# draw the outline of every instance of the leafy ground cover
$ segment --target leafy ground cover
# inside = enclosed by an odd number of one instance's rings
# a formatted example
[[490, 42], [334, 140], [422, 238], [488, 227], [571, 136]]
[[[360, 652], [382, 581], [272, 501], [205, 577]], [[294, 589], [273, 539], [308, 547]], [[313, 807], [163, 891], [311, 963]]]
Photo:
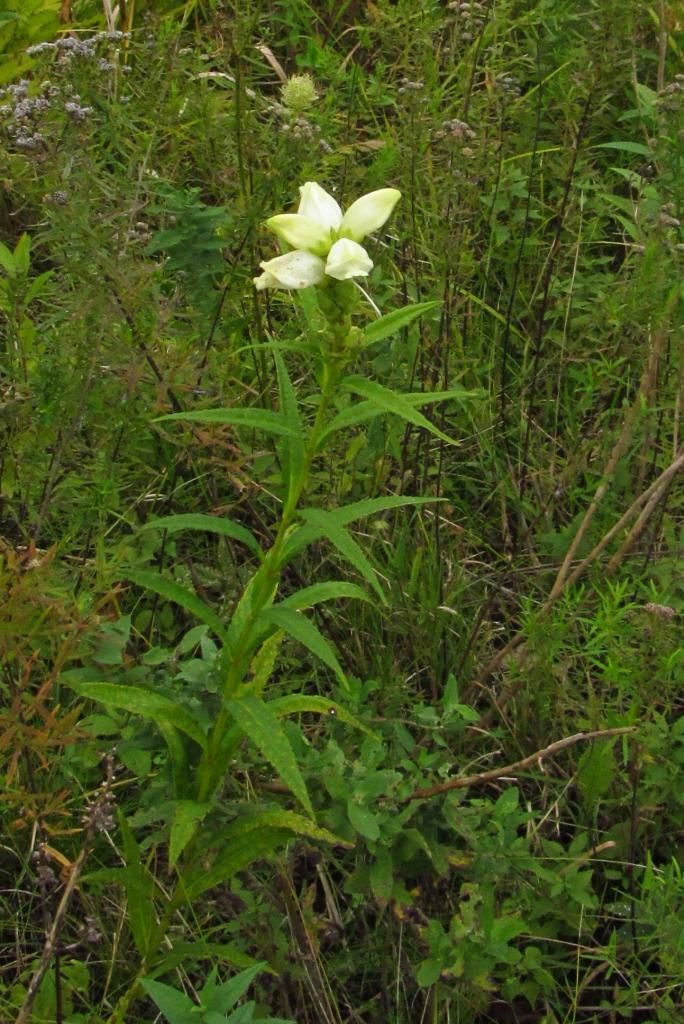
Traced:
[[[676, 1024], [684, 1018], [684, 754], [682, 344], [684, 21], [674, 1], [554, 0], [438, 3], [431, 0], [104, 3], [3, 0], [0, 4], [0, 437], [0, 764], [3, 777], [0, 912], [0, 1020], [54, 1024], [251, 1021], [507, 1024]], [[388, 220], [363, 243], [375, 263], [359, 294], [350, 286], [256, 291], [258, 266], [281, 252], [263, 222], [295, 207], [303, 183], [318, 182], [343, 206], [376, 189], [399, 189], [402, 197]]]

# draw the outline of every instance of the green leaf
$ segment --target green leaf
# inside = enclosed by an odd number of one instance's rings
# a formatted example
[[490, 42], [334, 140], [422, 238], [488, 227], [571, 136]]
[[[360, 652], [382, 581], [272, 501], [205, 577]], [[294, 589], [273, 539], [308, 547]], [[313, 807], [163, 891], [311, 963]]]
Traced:
[[383, 846], [378, 846], [375, 860], [370, 868], [370, 884], [372, 893], [381, 907], [385, 907], [391, 898], [393, 889], [393, 863], [391, 851]]
[[599, 741], [594, 741], [582, 754], [579, 760], [577, 772], [577, 782], [580, 789], [585, 807], [591, 809], [610, 789], [616, 774], [616, 764], [613, 749], [613, 742]]
[[291, 839], [291, 832], [286, 830], [270, 828], [251, 832], [243, 836], [235, 837], [224, 851], [218, 854], [213, 864], [208, 868], [202, 867], [196, 877], [189, 879], [185, 891], [188, 900], [193, 900], [206, 891], [226, 881], [251, 864], [272, 852], [275, 848]]
[[66, 677], [62, 680], [69, 688], [87, 698], [154, 720], [164, 718], [176, 728], [190, 736], [204, 751], [207, 746], [206, 737], [200, 725], [187, 710], [168, 697], [135, 686], [98, 681], [73, 681]]
[[423, 961], [418, 968], [416, 975], [416, 979], [419, 986], [424, 987], [429, 987], [435, 984], [438, 980], [441, 974], [444, 965], [440, 959], [434, 958], [430, 958]]
[[334, 844], [351, 845], [338, 836], [301, 815], [285, 809], [274, 808], [244, 813], [224, 829], [220, 830], [216, 835], [212, 835], [208, 843], [212, 846], [221, 846], [236, 837], [245, 835], [252, 831], [268, 828], [273, 828], [289, 830], [296, 835], [300, 835]]
[[594, 145], [589, 149], [608, 149], [628, 152], [651, 158], [653, 157], [653, 151], [644, 144], [626, 140], [628, 141], [620, 141], [608, 142]]
[[276, 771], [283, 781], [313, 819], [313, 809], [291, 745], [278, 719], [265, 702], [254, 696], [244, 696], [226, 701], [226, 707], [236, 722]]
[[355, 830], [361, 835], [370, 840], [377, 840], [380, 835], [380, 830], [377, 816], [368, 808], [350, 798], [347, 803], [347, 812], [350, 822]]
[[173, 821], [171, 827], [169, 847], [169, 863], [171, 867], [175, 866], [181, 854], [196, 832], [197, 828], [210, 808], [210, 804], [197, 802], [190, 800], [177, 800], [175, 804]]
[[14, 250], [14, 262], [17, 273], [24, 276], [28, 275], [30, 264], [31, 239], [29, 235], [25, 233], [20, 238]]
[[145, 992], [152, 1000], [160, 1011], [171, 1024], [194, 1024], [198, 1019], [194, 1011], [195, 1005], [185, 994], [170, 986], [144, 977], [140, 983]]
[[14, 256], [11, 251], [4, 243], [0, 242], [0, 265], [10, 278], [15, 278], [17, 270], [15, 263]]
[[356, 599], [369, 602], [369, 598], [365, 591], [355, 584], [342, 581], [327, 581], [303, 588], [290, 595], [278, 604], [276, 608], [288, 608], [296, 610], [301, 610], [312, 607], [320, 603], [332, 600], [347, 599]]
[[363, 330], [361, 347], [364, 348], [383, 340], [407, 326], [414, 320], [424, 314], [441, 306], [441, 301], [430, 301], [416, 304], [392, 311], [372, 323]]
[[[213, 961], [223, 961], [237, 968], [242, 968], [254, 966], [256, 961], [241, 950], [236, 943], [208, 942], [201, 940], [186, 942], [175, 940], [171, 949], [163, 948], [152, 958], [148, 973], [151, 978], [162, 973], [166, 974], [180, 965], [189, 962], [206, 960]], [[266, 965], [264, 971], [271, 974], [276, 973]]]
[[158, 594], [167, 600], [180, 606], [210, 627], [219, 638], [226, 640], [226, 631], [223, 623], [219, 616], [194, 593], [172, 580], [152, 571], [136, 571], [130, 570], [125, 573], [125, 578], [144, 589]]
[[279, 717], [307, 713], [316, 713], [335, 718], [370, 735], [375, 736], [373, 732], [341, 705], [327, 698], [313, 695], [299, 694], [294, 694], [275, 698], [269, 701], [269, 708]]
[[288, 496], [294, 493], [294, 489], [300, 479], [304, 463], [305, 449], [303, 430], [298, 408], [297, 397], [288, 374], [286, 365], [279, 351], [275, 351], [274, 355], [279, 383], [280, 413], [290, 432], [279, 445], [279, 451], [282, 467], [283, 476], [286, 483]]
[[167, 516], [148, 521], [140, 527], [140, 531], [155, 529], [166, 531], [171, 534], [184, 530], [197, 530], [217, 534], [241, 542], [251, 550], [261, 556], [262, 552], [260, 545], [249, 530], [240, 525], [222, 517], [199, 513], [190, 513]]
[[335, 672], [342, 685], [348, 687], [347, 680], [340, 664], [331, 646], [312, 622], [299, 612], [279, 605], [265, 610], [262, 614], [262, 619], [284, 630], [292, 637], [298, 641]]
[[272, 675], [279, 650], [285, 635], [283, 631], [279, 630], [265, 640], [253, 658], [250, 667], [251, 679], [249, 683], [249, 692], [255, 696], [261, 696], [266, 684]]
[[188, 768], [188, 760], [184, 742], [179, 731], [164, 715], [155, 717], [155, 725], [167, 744], [172, 772], [174, 798], [179, 799], [184, 797], [188, 791], [190, 780]]
[[328, 540], [346, 560], [358, 571], [361, 576], [369, 582], [382, 602], [386, 604], [386, 598], [383, 590], [378, 580], [376, 572], [361, 548], [344, 527], [337, 520], [333, 514], [317, 509], [304, 509], [301, 513], [302, 519], [317, 530], [321, 536]]
[[[318, 446], [319, 450], [323, 447], [328, 438], [334, 433], [385, 414], [387, 410], [370, 400], [360, 402], [341, 410], [328, 424], [321, 436]], [[442, 392], [430, 392], [407, 393], [400, 396], [413, 406], [418, 407], [456, 399], [464, 401], [476, 397], [478, 393], [460, 388]]]
[[264, 970], [265, 964], [261, 962], [237, 975], [222, 985], [205, 985], [200, 994], [200, 1002], [211, 1012], [224, 1014], [235, 1006], [238, 1001], [245, 993], [257, 975]]
[[133, 938], [139, 953], [143, 958], [148, 954], [156, 918], [153, 898], [155, 887], [154, 879], [142, 862], [139, 847], [123, 813], [119, 812], [119, 823], [123, 844], [123, 849], [126, 866], [124, 874], [127, 902], [127, 917]]
[[281, 415], [269, 410], [253, 408], [241, 409], [210, 409], [169, 414], [157, 418], [152, 422], [176, 421], [194, 422], [208, 424], [231, 425], [251, 428], [282, 436], [292, 436], [292, 429], [285, 422]]
[[347, 390], [371, 401], [386, 413], [396, 415], [418, 427], [427, 431], [449, 444], [454, 445], [459, 443], [448, 436], [423, 416], [406, 397], [365, 378], [360, 377], [348, 377], [342, 382], [342, 386]]

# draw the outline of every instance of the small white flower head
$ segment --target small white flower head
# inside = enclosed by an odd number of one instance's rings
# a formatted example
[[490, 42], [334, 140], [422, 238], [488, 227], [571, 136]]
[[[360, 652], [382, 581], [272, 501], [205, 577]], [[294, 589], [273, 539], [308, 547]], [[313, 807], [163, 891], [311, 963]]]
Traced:
[[283, 86], [281, 92], [282, 103], [296, 114], [302, 113], [311, 107], [317, 100], [317, 94], [313, 79], [309, 74], [292, 75]]
[[[365, 236], [379, 229], [387, 220], [400, 197], [400, 191], [392, 188], [381, 189], [370, 193], [355, 201], [344, 214], [336, 199], [315, 182], [307, 182], [300, 189], [300, 201], [297, 214], [283, 214], [271, 217], [265, 225], [295, 250], [282, 257], [261, 264], [264, 274], [254, 280], [258, 291], [267, 288], [300, 288], [322, 283], [326, 276], [341, 281], [367, 276], [374, 264], [360, 243]], [[287, 284], [291, 280], [307, 283]]]

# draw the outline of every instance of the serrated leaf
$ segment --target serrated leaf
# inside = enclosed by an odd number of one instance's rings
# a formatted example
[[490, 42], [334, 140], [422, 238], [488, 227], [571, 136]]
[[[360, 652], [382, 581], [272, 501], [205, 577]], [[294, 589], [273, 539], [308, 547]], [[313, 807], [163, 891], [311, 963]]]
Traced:
[[345, 559], [352, 566], [358, 571], [361, 576], [369, 582], [382, 602], [386, 603], [386, 598], [375, 571], [362, 549], [342, 525], [336, 520], [335, 516], [322, 510], [314, 509], [305, 509], [300, 513], [304, 522], [314, 527], [322, 537], [328, 540]]
[[418, 427], [428, 431], [450, 445], [455, 445], [459, 443], [439, 429], [418, 411], [413, 404], [402, 395], [387, 388], [375, 382], [362, 377], [347, 377], [342, 383], [342, 387], [374, 403], [386, 413], [396, 415]]
[[176, 800], [174, 810], [174, 815], [171, 827], [169, 847], [169, 863], [171, 867], [175, 866], [181, 854], [194, 835], [198, 826], [210, 808], [210, 804], [197, 802], [190, 800]]
[[276, 606], [265, 610], [262, 614], [262, 619], [284, 630], [292, 637], [298, 641], [335, 672], [342, 685], [348, 686], [347, 681], [341, 666], [331, 646], [315, 625], [301, 613], [281, 606]]
[[167, 516], [148, 521], [139, 528], [140, 531], [155, 529], [166, 531], [172, 534], [184, 530], [194, 530], [212, 533], [230, 538], [242, 543], [258, 555], [262, 555], [261, 547], [251, 532], [243, 526], [223, 517], [199, 513], [190, 513]]
[[375, 343], [383, 340], [407, 326], [413, 321], [424, 314], [441, 306], [441, 301], [428, 301], [404, 307], [386, 314], [366, 327], [362, 333], [362, 342], [361, 347], [365, 348]]
[[121, 684], [97, 681], [72, 681], [67, 678], [63, 680], [68, 687], [81, 695], [93, 700], [151, 719], [165, 718], [177, 728], [188, 735], [205, 751], [207, 746], [206, 737], [200, 725], [187, 710], [168, 697], [137, 687]]
[[180, 421], [219, 425], [231, 425], [256, 429], [279, 436], [293, 436], [292, 428], [288, 427], [281, 415], [270, 410], [252, 408], [240, 409], [210, 409], [168, 414], [157, 418], [152, 422], [175, 421]]
[[253, 658], [250, 667], [251, 679], [249, 683], [249, 692], [256, 697], [261, 696], [266, 684], [273, 673], [279, 649], [285, 636], [284, 631], [280, 630], [265, 640]]
[[210, 627], [218, 637], [225, 641], [226, 634], [225, 627], [219, 616], [194, 593], [172, 580], [150, 571], [135, 571], [131, 570], [126, 572], [125, 578], [144, 589], [158, 594], [167, 600], [180, 606]]
[[226, 707], [236, 722], [278, 774], [310, 816], [314, 817], [313, 809], [290, 742], [278, 719], [265, 702], [257, 697], [249, 695], [226, 701]]

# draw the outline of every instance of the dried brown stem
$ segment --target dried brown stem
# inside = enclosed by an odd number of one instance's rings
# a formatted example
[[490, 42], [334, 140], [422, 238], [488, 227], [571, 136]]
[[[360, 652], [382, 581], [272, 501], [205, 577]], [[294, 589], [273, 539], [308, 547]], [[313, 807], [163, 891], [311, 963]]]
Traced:
[[618, 727], [609, 729], [582, 732], [560, 739], [522, 759], [504, 766], [468, 776], [459, 777], [434, 786], [414, 791], [404, 802], [408, 802], [419, 799], [427, 799], [439, 794], [453, 790], [468, 788], [520, 773], [538, 762], [580, 742], [584, 742], [630, 734], [636, 732], [636, 727]]

